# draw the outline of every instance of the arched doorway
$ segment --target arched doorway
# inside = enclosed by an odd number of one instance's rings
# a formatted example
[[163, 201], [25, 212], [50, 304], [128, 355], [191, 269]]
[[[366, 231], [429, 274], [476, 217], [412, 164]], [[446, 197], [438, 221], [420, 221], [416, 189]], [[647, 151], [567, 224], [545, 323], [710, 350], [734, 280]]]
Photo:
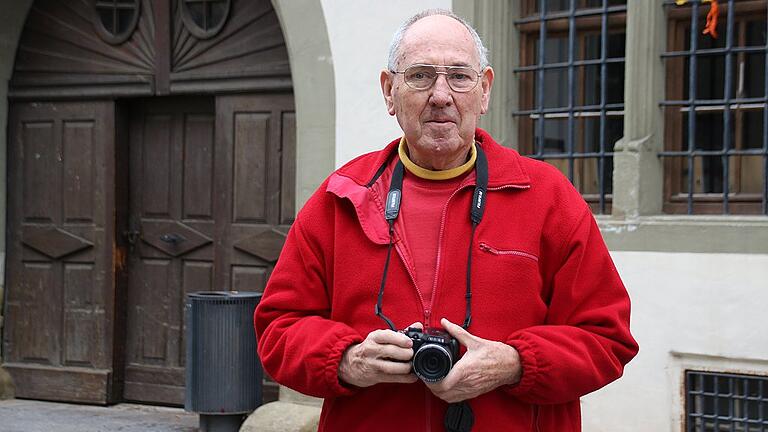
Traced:
[[123, 400], [175, 404], [183, 403], [184, 385], [183, 294], [203, 290], [262, 290], [294, 214], [295, 118], [288, 57], [280, 26], [269, 0], [129, 0], [79, 1], [36, 0], [21, 35], [10, 91], [8, 159], [9, 177], [6, 322], [4, 333], [4, 366], [13, 376], [18, 397], [101, 403]]

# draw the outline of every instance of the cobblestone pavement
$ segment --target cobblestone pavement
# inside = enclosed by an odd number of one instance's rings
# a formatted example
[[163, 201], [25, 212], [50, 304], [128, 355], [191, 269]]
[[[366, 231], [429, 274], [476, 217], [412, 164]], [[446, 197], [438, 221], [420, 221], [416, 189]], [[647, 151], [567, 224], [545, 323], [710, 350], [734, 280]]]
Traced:
[[0, 400], [0, 432], [198, 432], [198, 414], [186, 412], [182, 409], [131, 404], [120, 404], [108, 407], [13, 399], [9, 400]]

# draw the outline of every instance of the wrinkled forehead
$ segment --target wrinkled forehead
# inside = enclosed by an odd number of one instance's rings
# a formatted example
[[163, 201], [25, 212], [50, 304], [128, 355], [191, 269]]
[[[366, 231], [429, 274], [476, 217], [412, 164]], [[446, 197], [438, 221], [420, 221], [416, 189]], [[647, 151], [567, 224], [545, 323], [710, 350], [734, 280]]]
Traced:
[[463, 24], [451, 17], [440, 15], [436, 15], [423, 18], [416, 22], [405, 32], [397, 59], [398, 66], [405, 66], [420, 63], [444, 65], [469, 66], [477, 67], [479, 63], [478, 53], [472, 36]]

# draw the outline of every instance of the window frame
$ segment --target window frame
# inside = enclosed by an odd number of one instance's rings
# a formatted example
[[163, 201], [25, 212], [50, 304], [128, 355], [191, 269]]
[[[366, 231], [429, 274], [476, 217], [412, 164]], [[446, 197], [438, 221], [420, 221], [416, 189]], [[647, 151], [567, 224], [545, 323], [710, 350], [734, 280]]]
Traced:
[[[627, 2], [624, 135], [614, 148], [613, 200], [610, 214], [596, 214], [595, 218], [608, 248], [613, 252], [636, 252], [768, 254], [768, 218], [764, 215], [671, 215], [663, 213], [663, 160], [657, 155], [663, 150], [664, 130], [663, 103], [666, 74], [661, 57], [666, 50], [667, 18], [663, 0], [633, 1]], [[489, 49], [491, 61], [497, 72], [489, 112], [480, 119], [480, 125], [506, 147], [519, 149], [517, 123], [513, 115], [519, 100], [518, 74], [511, 73], [519, 64], [520, 32], [516, 22], [521, 20], [519, 2], [488, 2], [484, 0], [455, 1], [452, 9], [475, 26]], [[649, 39], [649, 34], [660, 35]]]
[[[608, 142], [606, 135], [610, 119], [620, 119], [623, 127], [624, 109], [624, 96], [619, 103], [606, 103], [607, 69], [610, 64], [625, 64], [626, 53], [621, 57], [608, 57], [607, 43], [612, 30], [621, 29], [626, 36], [627, 5], [609, 6], [607, 0], [599, 7], [583, 7], [583, 0], [573, 0], [568, 10], [543, 13], [535, 12], [534, 6], [540, 0], [524, 0], [519, 7], [521, 18], [514, 21], [520, 38], [519, 66], [513, 70], [518, 76], [518, 109], [512, 112], [517, 122], [519, 149], [523, 155], [546, 161], [558, 161], [554, 164], [573, 182], [595, 214], [608, 214], [612, 212], [613, 192], [608, 193], [607, 182], [613, 183], [613, 142]], [[534, 82], [541, 79], [547, 70], [563, 71], [571, 76], [576, 88], [568, 91], [568, 101], [566, 106], [547, 108], [538, 93], [543, 89], [543, 85], [534, 88]], [[556, 118], [567, 118], [567, 135], [564, 152], [546, 154], [543, 142], [537, 146], [535, 136], [543, 136], [545, 126], [537, 121], [542, 116], [545, 120]], [[568, 44], [568, 58], [567, 62], [547, 63], [543, 59], [533, 62], [537, 52], [543, 49], [535, 47], [543, 34], [546, 39], [565, 38]], [[596, 105], [586, 105], [587, 68], [591, 66], [596, 66], [601, 77], [599, 88], [602, 96]], [[598, 119], [598, 151], [585, 152], [587, 128], [585, 121], [590, 118]], [[586, 37], [597, 34], [601, 40], [601, 54], [596, 58], [585, 59]], [[583, 193], [591, 176], [597, 181], [597, 193]]]
[[[232, 0], [178, 0], [180, 5], [182, 21], [186, 29], [193, 35], [199, 39], [209, 39], [219, 34], [229, 20], [232, 7]], [[224, 14], [220, 22], [209, 28], [204, 28], [199, 25], [192, 16], [189, 7], [189, 3], [201, 3], [203, 8], [204, 21], [208, 19], [207, 14], [211, 11], [210, 7], [212, 3], [223, 3], [225, 6]]]
[[[664, 168], [664, 186], [662, 212], [669, 214], [768, 214], [768, 138], [768, 109], [765, 102], [768, 95], [768, 77], [765, 84], [764, 95], [761, 99], [763, 115], [763, 146], [757, 151], [744, 148], [743, 134], [745, 129], [741, 122], [747, 111], [756, 107], [743, 108], [757, 101], [736, 96], [732, 78], [724, 85], [722, 103], [713, 106], [711, 99], [684, 99], [685, 84], [692, 74], [685, 75], [686, 59], [712, 55], [723, 59], [723, 74], [725, 79], [729, 78], [747, 52], [765, 53], [767, 61], [765, 69], [768, 73], [768, 47], [751, 46], [745, 50], [746, 22], [757, 21], [750, 18], [750, 13], [759, 12], [766, 14], [765, 1], [751, 0], [735, 3], [736, 7], [732, 8], [730, 0], [721, 5], [719, 37], [729, 39], [724, 48], [717, 48], [718, 53], [711, 53], [694, 45], [693, 38], [687, 40], [686, 33], [700, 33], [699, 25], [708, 12], [708, 8], [702, 6], [699, 0], [692, 0], [690, 7], [678, 8], [674, 2], [666, 1], [667, 52], [662, 54], [665, 64], [665, 99], [661, 104], [664, 110], [664, 148], [659, 152]], [[719, 150], [703, 150], [691, 147], [696, 139], [695, 135], [683, 143], [684, 129], [696, 129], [696, 118], [691, 122], [685, 119], [684, 111], [689, 113], [693, 110], [697, 113], [708, 111], [721, 114], [723, 118], [723, 130], [733, 130], [733, 139], [728, 133]], [[722, 193], [705, 193], [696, 191], [695, 180], [704, 178], [704, 174], [697, 175], [704, 163], [702, 155], [720, 157], [720, 165], [722, 172]], [[746, 163], [743, 158], [747, 155], [763, 156], [762, 170], [763, 182], [762, 193], [741, 193], [741, 171]], [[728, 27], [735, 27], [740, 43], [734, 44]], [[686, 170], [694, 175], [688, 176], [687, 193], [683, 184]], [[689, 51], [684, 49], [688, 41]], [[726, 72], [730, 65], [731, 73]]]
[[[118, 45], [123, 43], [130, 39], [135, 31], [141, 14], [141, 0], [97, 0], [92, 3], [92, 22], [99, 36], [107, 43], [113, 45]], [[113, 24], [117, 30], [119, 19], [119, 9], [133, 10], [133, 15], [126, 30], [121, 33], [115, 33], [107, 29], [101, 17], [100, 8], [111, 7], [113, 16]]]
[[[713, 430], [720, 430], [721, 423], [734, 428], [741, 425], [744, 431], [752, 431], [754, 427], [761, 430], [768, 428], [768, 412], [764, 412], [760, 405], [768, 403], [768, 376], [750, 375], [746, 374], [695, 370], [687, 369], [684, 376], [685, 412], [685, 432], [691, 432]], [[750, 418], [749, 402], [756, 402], [758, 406], [758, 419]], [[719, 411], [722, 407], [720, 400], [728, 401], [728, 414]], [[751, 396], [748, 388], [757, 383], [757, 396]], [[709, 398], [713, 401], [712, 413], [707, 413], [706, 405]], [[711, 391], [708, 391], [705, 379], [711, 379]], [[720, 389], [723, 380], [727, 383], [728, 389]], [[737, 380], [741, 380], [741, 395], [738, 387]], [[707, 422], [712, 422], [711, 430]], [[741, 409], [745, 409], [743, 413], [738, 413]]]

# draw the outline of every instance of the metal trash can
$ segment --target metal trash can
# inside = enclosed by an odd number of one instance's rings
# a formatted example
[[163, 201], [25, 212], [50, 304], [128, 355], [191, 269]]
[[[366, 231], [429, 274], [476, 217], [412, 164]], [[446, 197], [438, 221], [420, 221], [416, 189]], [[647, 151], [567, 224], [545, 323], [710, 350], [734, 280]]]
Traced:
[[253, 325], [253, 313], [262, 293], [244, 292], [212, 291], [191, 293], [186, 296], [185, 310], [187, 327], [186, 332], [186, 379], [185, 410], [200, 413], [200, 432], [237, 432], [247, 415], [261, 405], [263, 372], [257, 354], [255, 333]]

